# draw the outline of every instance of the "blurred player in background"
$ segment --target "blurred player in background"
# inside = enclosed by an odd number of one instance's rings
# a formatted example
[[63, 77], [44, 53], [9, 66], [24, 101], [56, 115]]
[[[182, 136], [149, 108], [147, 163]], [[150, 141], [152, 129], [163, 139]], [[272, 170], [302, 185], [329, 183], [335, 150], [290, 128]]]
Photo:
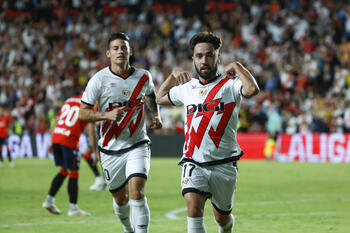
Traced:
[[[155, 98], [154, 87], [151, 74], [147, 70], [131, 67], [129, 61], [132, 52], [130, 46], [128, 37], [122, 33], [115, 33], [108, 38], [106, 54], [110, 61], [110, 66], [106, 67], [95, 74], [88, 83], [81, 100], [80, 119], [90, 121], [101, 121], [99, 146], [101, 162], [108, 187], [113, 197], [113, 205], [115, 213], [123, 225], [124, 232], [148, 233], [150, 218], [150, 213], [145, 194], [145, 187], [150, 165], [150, 140], [146, 133], [144, 106], [145, 101], [152, 114], [151, 128], [158, 129], [162, 127]], [[96, 112], [91, 109], [97, 100], [100, 112]], [[130, 208], [132, 216], [130, 220]]]
[[54, 214], [59, 214], [62, 212], [55, 206], [55, 196], [59, 190], [67, 176], [69, 177], [68, 184], [69, 203], [68, 216], [81, 216], [90, 215], [90, 213], [84, 211], [79, 208], [77, 204], [78, 196], [78, 189], [79, 167], [80, 157], [78, 153], [78, 144], [80, 136], [88, 124], [88, 132], [92, 149], [96, 148], [96, 141], [94, 124], [82, 121], [79, 118], [80, 99], [82, 95], [77, 95], [66, 100], [60, 109], [58, 119], [54, 128], [52, 136], [52, 149], [56, 166], [60, 167], [59, 171], [52, 181], [47, 198], [45, 200], [42, 205], [45, 208], [50, 212]]
[[2, 106], [0, 106], [0, 166], [1, 168], [4, 164], [3, 155], [2, 157], [3, 146], [5, 145], [7, 152], [7, 157], [9, 161], [9, 165], [10, 167], [14, 167], [14, 163], [12, 160], [11, 156], [11, 152], [8, 145], [9, 130], [12, 128], [12, 118], [10, 112], [5, 110], [6, 109]]
[[217, 69], [220, 57], [219, 52], [222, 43], [221, 38], [212, 33], [198, 33], [192, 37], [190, 44], [193, 54], [192, 58], [199, 79], [191, 78], [187, 71], [175, 70], [161, 86], [158, 92], [157, 99], [158, 104], [167, 105], [184, 106], [185, 116], [185, 143], [182, 158], [180, 162], [182, 169], [182, 193], [186, 201], [188, 212], [187, 225], [188, 233], [202, 233], [206, 232], [203, 220], [203, 216], [206, 199], [211, 198], [215, 219], [219, 226], [219, 233], [226, 233], [232, 232], [235, 217], [231, 214], [238, 172], [236, 162], [243, 154], [236, 140], [236, 134], [239, 110], [242, 97], [250, 97], [255, 95], [260, 91], [253, 76], [239, 62], [234, 62], [225, 67], [226, 74], [219, 74]]

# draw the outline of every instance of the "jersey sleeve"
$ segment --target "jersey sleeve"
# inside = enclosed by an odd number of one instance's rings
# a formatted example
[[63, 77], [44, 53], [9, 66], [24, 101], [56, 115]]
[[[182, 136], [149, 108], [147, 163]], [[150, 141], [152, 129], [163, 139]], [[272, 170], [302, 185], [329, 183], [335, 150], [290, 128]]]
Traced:
[[102, 88], [101, 86], [101, 82], [99, 82], [99, 79], [95, 76], [93, 76], [89, 81], [83, 94], [81, 100], [82, 102], [91, 106], [94, 106], [95, 102], [97, 101], [100, 94]]
[[242, 88], [243, 88], [241, 80], [239, 78], [235, 78], [237, 79], [233, 80], [233, 94], [236, 101], [240, 101], [241, 100], [243, 95], [242, 94]]
[[148, 95], [152, 94], [154, 92], [155, 88], [152, 77], [151, 73], [148, 71], [146, 71], [146, 73], [148, 76], [149, 77], [148, 84], [146, 87], [146, 91], [145, 94]]
[[171, 88], [168, 94], [169, 102], [170, 100], [171, 104], [176, 106], [183, 105], [184, 101], [183, 99], [184, 93], [184, 88], [183, 90], [184, 85], [180, 85]]

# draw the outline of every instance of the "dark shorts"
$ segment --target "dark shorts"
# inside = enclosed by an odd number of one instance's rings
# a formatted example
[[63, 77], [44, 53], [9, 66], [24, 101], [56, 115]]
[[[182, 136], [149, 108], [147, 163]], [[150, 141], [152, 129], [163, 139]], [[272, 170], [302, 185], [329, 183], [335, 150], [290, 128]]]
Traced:
[[58, 144], [53, 144], [53, 150], [54, 158], [56, 166], [61, 166], [65, 168], [66, 169], [75, 170], [79, 170], [80, 156], [79, 158], [78, 152], [77, 150]]
[[7, 146], [8, 142], [8, 138], [0, 138], [0, 146], [2, 146], [6, 144]]

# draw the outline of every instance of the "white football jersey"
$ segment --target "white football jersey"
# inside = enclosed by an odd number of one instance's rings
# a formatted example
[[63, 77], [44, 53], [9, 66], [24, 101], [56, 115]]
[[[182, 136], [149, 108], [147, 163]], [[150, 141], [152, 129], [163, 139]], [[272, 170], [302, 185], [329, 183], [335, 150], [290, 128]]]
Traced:
[[154, 86], [151, 74], [144, 69], [134, 68], [132, 73], [126, 77], [120, 76], [111, 71], [110, 67], [105, 67], [105, 68], [96, 73], [89, 81], [81, 100], [84, 103], [93, 106], [97, 100], [99, 112], [108, 112], [115, 108], [125, 106], [123, 118], [117, 122], [107, 120], [101, 122], [100, 133], [101, 137], [98, 142], [100, 148], [106, 151], [114, 152], [127, 149], [141, 142], [149, 142], [150, 140], [146, 133], [146, 129], [144, 117], [144, 97], [154, 92]]
[[228, 77], [222, 75], [212, 81], [206, 84], [201, 83], [198, 79], [193, 79], [185, 84], [173, 87], [169, 92], [168, 96], [173, 105], [184, 105], [185, 141], [183, 152], [183, 158], [190, 158], [197, 162], [202, 163], [220, 160], [240, 155], [242, 151], [239, 146], [236, 139], [236, 133], [240, 103], [242, 97], [241, 92], [242, 85], [241, 81], [237, 78], [233, 80]]

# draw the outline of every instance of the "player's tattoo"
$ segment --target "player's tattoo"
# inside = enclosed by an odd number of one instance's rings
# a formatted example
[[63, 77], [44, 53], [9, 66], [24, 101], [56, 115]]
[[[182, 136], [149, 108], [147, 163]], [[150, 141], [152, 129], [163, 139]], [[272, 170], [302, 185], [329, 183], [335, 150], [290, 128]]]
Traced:
[[87, 111], [86, 113], [88, 122], [89, 121], [95, 121], [98, 117], [99, 119], [99, 116], [97, 112], [92, 110], [91, 111]]
[[101, 112], [101, 116], [104, 117], [105, 116], [105, 112]]
[[154, 113], [158, 112], [158, 108], [156, 102], [155, 103], [156, 96], [154, 92], [152, 93], [151, 94], [146, 96], [146, 104], [148, 108], [149, 108], [152, 113]]

